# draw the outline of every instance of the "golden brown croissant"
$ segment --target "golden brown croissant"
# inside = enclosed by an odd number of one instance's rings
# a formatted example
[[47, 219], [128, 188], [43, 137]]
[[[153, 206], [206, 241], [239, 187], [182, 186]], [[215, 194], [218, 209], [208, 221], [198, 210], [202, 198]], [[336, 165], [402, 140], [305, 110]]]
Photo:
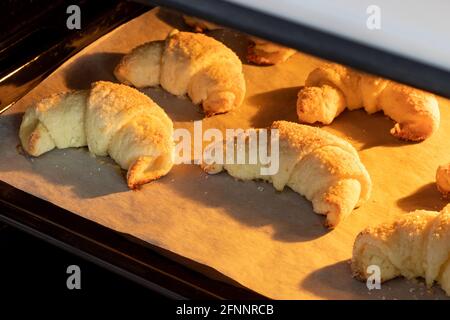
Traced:
[[93, 84], [90, 90], [56, 94], [42, 100], [27, 109], [21, 124], [19, 134], [22, 145], [25, 151], [32, 156], [38, 156], [55, 148], [63, 148], [88, 146], [89, 150], [92, 154], [101, 156], [110, 155], [123, 169], [128, 170], [127, 176], [128, 186], [132, 189], [167, 174], [171, 169], [173, 162], [173, 126], [172, 122], [161, 108], [148, 97], [134, 89], [123, 85], [101, 81]]
[[[242, 180], [261, 179], [272, 183], [276, 190], [282, 191], [286, 185], [312, 202], [314, 211], [319, 214], [326, 215], [326, 226], [334, 227], [349, 214], [356, 207], [369, 198], [371, 191], [371, 179], [365, 167], [361, 162], [357, 152], [350, 143], [321, 129], [285, 121], [277, 121], [272, 124], [271, 129], [278, 129], [279, 137], [279, 167], [277, 173], [270, 175], [262, 175], [260, 169], [265, 166], [260, 162], [250, 165], [248, 160], [243, 164], [203, 164], [203, 169], [207, 172], [213, 174], [225, 170], [232, 176]], [[245, 150], [247, 158], [249, 153], [249, 141], [247, 138]]]
[[439, 128], [440, 114], [437, 99], [431, 94], [392, 81], [366, 74], [338, 64], [330, 64], [323, 67], [319, 67], [311, 72], [306, 80], [304, 88], [299, 91], [297, 103], [297, 112], [300, 122], [312, 123], [317, 122], [329, 124], [346, 108], [351, 110], [363, 108], [370, 114], [380, 111], [397, 122], [390, 132], [396, 137], [407, 140], [418, 141], [428, 138]]
[[401, 275], [410, 279], [418, 277], [425, 278], [427, 285], [431, 286], [435, 281], [439, 283], [446, 293], [450, 296], [450, 205], [447, 205], [441, 212], [418, 210], [410, 213], [392, 223], [387, 223], [371, 228], [367, 228], [357, 236], [354, 244], [352, 262], [352, 270], [356, 279], [365, 280], [369, 277], [367, 270], [369, 266], [378, 266], [380, 270], [381, 282], [386, 281]]
[[438, 190], [442, 193], [444, 197], [450, 197], [450, 163], [438, 167], [436, 174], [436, 182]]
[[251, 43], [248, 48], [247, 55], [247, 61], [259, 65], [272, 65], [284, 62], [288, 59], [294, 54], [295, 54], [296, 50], [268, 41], [253, 36], [249, 36]]
[[210, 30], [223, 29], [223, 27], [211, 22], [191, 16], [186, 15], [182, 15], [183, 19], [185, 23], [189, 26], [194, 29], [195, 32], [203, 32], [206, 30]]
[[160, 85], [169, 92], [178, 96], [188, 94], [194, 103], [201, 104], [206, 115], [210, 115], [227, 112], [241, 105], [245, 95], [245, 82], [242, 70], [242, 65], [235, 53], [220, 42], [212, 38], [202, 34], [175, 31], [170, 34], [165, 41], [153, 41], [142, 45], [134, 49], [120, 61], [114, 72], [117, 79], [122, 82], [139, 88]]

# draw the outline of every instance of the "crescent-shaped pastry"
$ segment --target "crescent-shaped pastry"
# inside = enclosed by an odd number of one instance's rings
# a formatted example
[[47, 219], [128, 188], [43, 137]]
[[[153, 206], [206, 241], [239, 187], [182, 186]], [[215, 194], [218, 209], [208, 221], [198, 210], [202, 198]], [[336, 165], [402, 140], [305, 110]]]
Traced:
[[90, 90], [55, 94], [38, 102], [26, 110], [20, 127], [19, 136], [24, 150], [29, 154], [37, 157], [55, 148], [64, 148], [88, 146], [90, 152], [95, 155], [104, 156], [108, 155], [116, 161], [123, 169], [128, 170], [127, 176], [128, 186], [133, 189], [168, 173], [173, 166], [173, 126], [172, 122], [162, 109], [148, 97], [134, 89], [123, 85], [101, 81], [93, 84]]
[[241, 105], [245, 95], [245, 82], [243, 74], [241, 61], [233, 51], [220, 42], [203, 34], [175, 31], [170, 34], [165, 41], [153, 41], [142, 45], [134, 49], [121, 60], [114, 72], [116, 77], [120, 82], [140, 88], [161, 85], [163, 89], [174, 95], [181, 96], [187, 94], [195, 104], [201, 104], [206, 116], [227, 112]]
[[[261, 179], [272, 183], [276, 190], [282, 191], [286, 185], [311, 201], [315, 212], [326, 216], [326, 225], [333, 228], [356, 208], [370, 197], [372, 184], [371, 179], [366, 169], [360, 160], [357, 152], [350, 143], [322, 129], [285, 121], [276, 121], [272, 124], [271, 129], [277, 129], [279, 136], [279, 165], [278, 170], [275, 174], [263, 175], [261, 169], [264, 165], [259, 162], [252, 164], [248, 162], [241, 164], [221, 164], [215, 163], [202, 165], [205, 172], [213, 174], [226, 170], [231, 176], [244, 180]], [[245, 139], [245, 147], [246, 157], [249, 158], [250, 139]], [[266, 143], [270, 143], [268, 138]], [[270, 146], [266, 147], [270, 150]]]

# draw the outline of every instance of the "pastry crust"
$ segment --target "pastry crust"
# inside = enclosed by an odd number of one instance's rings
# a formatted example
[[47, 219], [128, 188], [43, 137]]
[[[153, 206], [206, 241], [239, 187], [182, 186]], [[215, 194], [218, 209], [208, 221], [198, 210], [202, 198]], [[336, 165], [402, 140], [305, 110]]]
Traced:
[[120, 61], [114, 72], [117, 79], [122, 82], [139, 88], [153, 86], [160, 84], [164, 89], [173, 94], [179, 96], [187, 94], [194, 103], [202, 105], [204, 111], [207, 116], [227, 112], [241, 105], [245, 95], [245, 82], [242, 70], [242, 65], [235, 53], [220, 42], [203, 34], [173, 31], [165, 41], [154, 41], [140, 46], [134, 49]]
[[273, 65], [278, 64], [284, 62], [288, 59], [294, 54], [295, 54], [296, 50], [283, 46], [252, 36], [249, 36], [251, 43], [248, 48], [247, 55], [247, 61], [259, 65]]
[[329, 124], [345, 109], [353, 110], [363, 108], [370, 114], [381, 111], [396, 122], [390, 133], [401, 139], [413, 141], [420, 141], [428, 138], [439, 128], [440, 114], [437, 99], [431, 94], [408, 86], [360, 72], [337, 64], [329, 64], [325, 66], [317, 68], [310, 73], [305, 83], [305, 87], [299, 91], [297, 102], [297, 113], [300, 122], [312, 123], [317, 122]]
[[436, 184], [438, 189], [446, 199], [450, 197], [450, 163], [447, 163], [449, 164], [439, 166], [436, 173]]
[[446, 293], [450, 296], [450, 205], [447, 205], [441, 212], [418, 210], [410, 213], [393, 222], [382, 224], [376, 227], [368, 228], [361, 232], [357, 237], [354, 244], [352, 262], [352, 270], [355, 277], [363, 281], [368, 278], [367, 269], [370, 265], [374, 265], [380, 268], [382, 282], [392, 279], [399, 276], [403, 276], [409, 279], [420, 277], [425, 279], [428, 286], [432, 286], [434, 282], [438, 282]]
[[160, 84], [161, 66], [161, 59], [165, 44], [164, 40], [159, 41], [155, 41], [143, 44], [133, 49], [131, 53], [124, 56], [116, 67], [114, 72], [115, 76], [121, 83], [139, 88], [146, 87], [156, 86]]
[[84, 128], [84, 123], [85, 109], [87, 94], [86, 90], [76, 92], [55, 94], [41, 100], [31, 107], [27, 109], [24, 115], [19, 132], [19, 136], [24, 149], [29, 155], [38, 156], [55, 148], [74, 147], [78, 147], [86, 145], [86, 140]]
[[27, 109], [23, 118], [19, 132], [20, 140], [25, 151], [32, 156], [38, 156], [55, 148], [63, 148], [87, 146], [92, 154], [101, 156], [110, 155], [123, 169], [128, 170], [127, 179], [129, 187], [133, 189], [152, 180], [156, 179], [168, 173], [173, 165], [173, 126], [172, 122], [161, 108], [148, 97], [134, 89], [126, 86], [103, 81], [99, 81], [93, 84], [90, 90], [56, 94], [42, 100]]
[[[213, 174], [225, 170], [232, 176], [242, 180], [261, 179], [272, 183], [276, 190], [282, 191], [286, 185], [312, 202], [314, 211], [319, 214], [326, 215], [326, 226], [333, 228], [357, 207], [369, 198], [372, 185], [370, 177], [365, 167], [361, 162], [357, 152], [348, 142], [321, 129], [285, 121], [276, 121], [272, 124], [271, 129], [278, 129], [279, 135], [279, 168], [277, 173], [273, 175], [262, 175], [260, 169], [264, 166], [260, 163], [250, 165], [247, 160], [246, 164], [205, 164], [201, 166], [208, 173]], [[248, 152], [249, 140], [247, 138], [246, 143], [247, 158]]]
[[184, 15], [183, 14], [183, 19], [185, 23], [189, 26], [194, 29], [195, 32], [203, 32], [207, 30], [223, 29], [223, 27], [205, 20], [190, 16]]

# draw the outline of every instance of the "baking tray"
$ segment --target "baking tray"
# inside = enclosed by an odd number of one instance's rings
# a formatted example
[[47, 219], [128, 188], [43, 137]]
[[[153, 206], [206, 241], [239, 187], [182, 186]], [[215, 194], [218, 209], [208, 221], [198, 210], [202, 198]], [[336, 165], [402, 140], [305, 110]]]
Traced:
[[[71, 252], [140, 284], [164, 296], [172, 298], [217, 299], [229, 299], [236, 298], [249, 299], [264, 298], [263, 296], [239, 286], [214, 280], [179, 263], [149, 245], [130, 240], [130, 238], [79, 216], [20, 190], [0, 180], [0, 222], [0, 230], [4, 222]], [[83, 16], [83, 28], [78, 32], [66, 29], [66, 2], [60, 1], [54, 2], [37, 16], [27, 16], [28, 20], [15, 16], [16, 20], [27, 20], [27, 24], [13, 30], [2, 37], [3, 55], [1, 61], [2, 69], [0, 113], [4, 112], [53, 71], [63, 62], [86, 46], [123, 23], [149, 10], [149, 7], [129, 2], [111, 0], [101, 4], [83, 1], [78, 3], [82, 11], [89, 13]], [[56, 19], [48, 20], [50, 15], [57, 15]]]
[[[17, 132], [22, 111], [33, 101], [50, 93], [68, 89], [85, 89], [94, 80], [114, 80], [112, 69], [121, 56], [135, 46], [149, 40], [162, 39], [174, 28], [186, 28], [179, 15], [170, 11], [155, 9], [118, 28], [69, 60], [6, 113], [0, 121], [0, 133], [5, 139], [0, 148], [0, 180], [83, 217], [120, 232], [131, 242], [151, 245], [163, 255], [209, 277], [235, 287], [237, 283], [270, 298], [313, 299], [405, 299], [412, 298], [429, 299], [444, 298], [444, 293], [437, 287], [427, 291], [422, 283], [397, 279], [384, 284], [381, 291], [369, 291], [364, 284], [352, 279], [348, 263], [355, 235], [365, 227], [416, 209], [440, 210], [445, 204], [433, 184], [436, 167], [449, 160], [446, 151], [450, 146], [448, 135], [450, 129], [448, 101], [440, 98], [442, 118], [441, 128], [433, 137], [422, 143], [414, 144], [399, 141], [388, 134], [393, 122], [380, 114], [368, 115], [362, 111], [345, 112], [331, 125], [322, 128], [347, 139], [357, 148], [375, 184], [371, 199], [334, 230], [329, 231], [323, 227], [323, 218], [313, 213], [310, 203], [290, 190], [277, 193], [270, 185], [260, 182], [237, 182], [227, 175], [207, 176], [195, 165], [175, 166], [169, 175], [134, 192], [128, 190], [120, 173], [110, 160], [90, 157], [84, 149], [56, 150], [36, 159], [29, 158], [17, 152]], [[240, 108], [229, 113], [205, 119], [202, 127], [229, 128], [263, 127], [278, 119], [296, 121], [295, 108], [296, 95], [310, 70], [325, 62], [300, 52], [284, 63], [270, 68], [244, 64], [248, 95]], [[193, 130], [193, 120], [200, 120], [204, 117], [189, 100], [177, 98], [157, 88], [143, 90], [163, 107], [174, 120], [175, 126]], [[233, 48], [242, 58], [247, 48], [244, 35], [228, 30], [208, 33]]]
[[174, 256], [167, 252], [162, 253], [162, 249], [137, 241], [124, 234], [122, 234], [74, 214], [55, 205], [24, 192], [0, 180], [0, 221], [4, 222], [105, 268], [171, 299], [241, 299], [250, 300], [267, 298], [246, 288], [228, 283], [209, 277], [184, 265], [188, 263], [183, 258]]

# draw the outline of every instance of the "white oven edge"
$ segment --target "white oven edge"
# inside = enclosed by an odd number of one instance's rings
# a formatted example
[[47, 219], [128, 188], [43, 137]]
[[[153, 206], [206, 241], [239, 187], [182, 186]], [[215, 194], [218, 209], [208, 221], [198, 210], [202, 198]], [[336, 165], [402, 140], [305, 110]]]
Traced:
[[[394, 53], [431, 65], [450, 70], [450, 0], [412, 0], [406, 1], [402, 0], [225, 0], [230, 2], [311, 27]], [[380, 29], [369, 29], [366, 24], [371, 13], [367, 13], [367, 8], [372, 5], [378, 6], [380, 10]]]

